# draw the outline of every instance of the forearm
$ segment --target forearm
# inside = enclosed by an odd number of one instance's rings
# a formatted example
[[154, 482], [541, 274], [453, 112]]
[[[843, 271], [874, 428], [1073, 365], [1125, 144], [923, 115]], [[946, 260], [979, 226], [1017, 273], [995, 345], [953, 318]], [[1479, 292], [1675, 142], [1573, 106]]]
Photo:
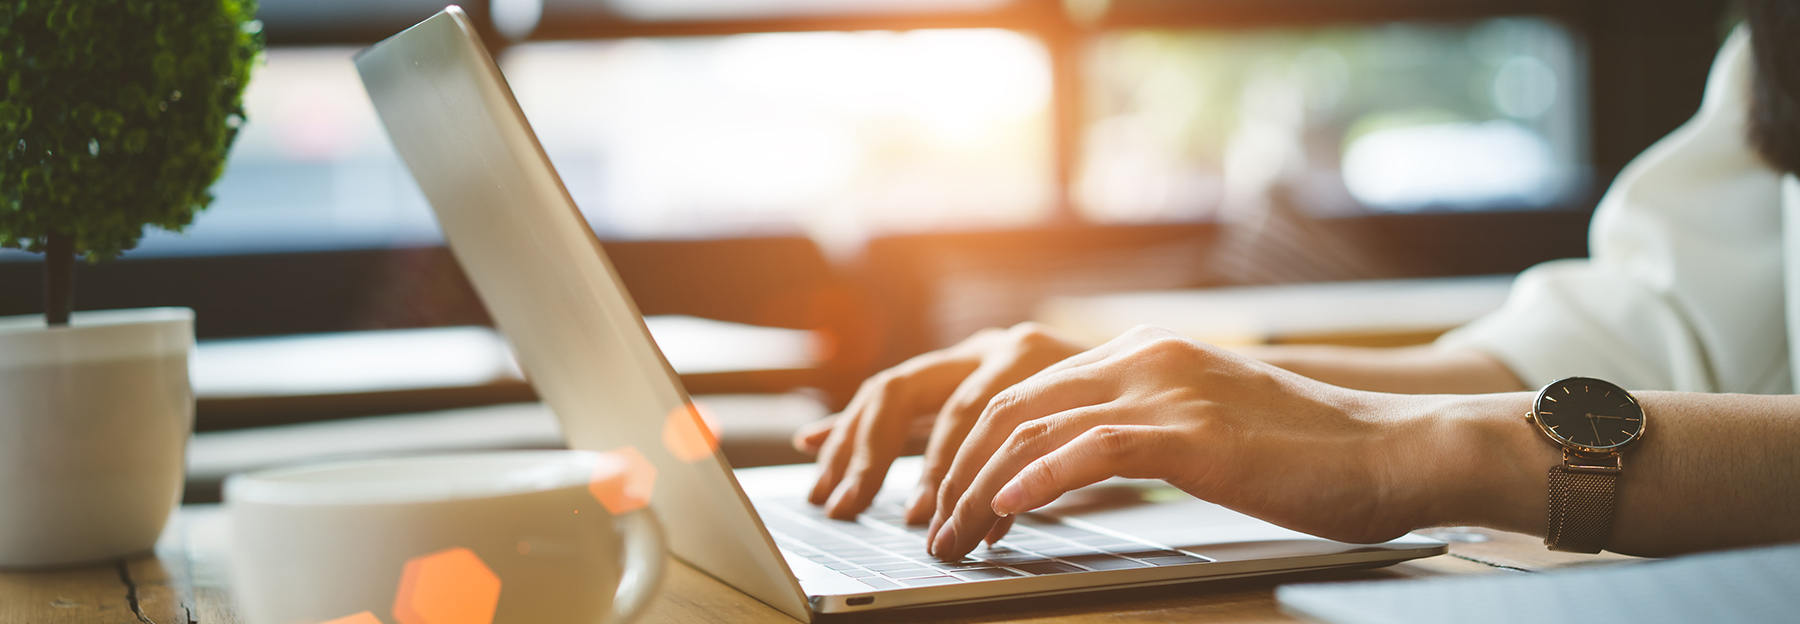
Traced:
[[1367, 348], [1305, 345], [1261, 346], [1244, 350], [1246, 355], [1311, 378], [1342, 387], [1368, 391], [1413, 394], [1470, 394], [1518, 391], [1526, 389], [1513, 373], [1493, 357], [1479, 351], [1438, 349], [1429, 345], [1403, 348]]
[[[1610, 551], [1653, 556], [1800, 540], [1800, 397], [1645, 392], [1636, 394], [1648, 417], [1643, 440], [1624, 454]], [[1522, 392], [1496, 395], [1419, 397], [1417, 405], [1432, 424], [1421, 429], [1442, 452], [1423, 455], [1432, 458], [1420, 477], [1434, 482], [1433, 502], [1425, 504], [1428, 525], [1470, 524], [1541, 535], [1545, 532], [1547, 470], [1561, 462], [1561, 450], [1524, 419], [1534, 395]], [[1434, 444], [1431, 440], [1416, 440], [1422, 447]]]

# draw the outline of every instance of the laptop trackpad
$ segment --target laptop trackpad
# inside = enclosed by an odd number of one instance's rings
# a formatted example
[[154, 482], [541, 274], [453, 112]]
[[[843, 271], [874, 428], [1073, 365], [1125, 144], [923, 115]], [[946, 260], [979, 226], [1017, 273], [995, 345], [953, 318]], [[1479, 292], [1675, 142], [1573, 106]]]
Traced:
[[1282, 528], [1196, 498], [1160, 481], [1114, 479], [1070, 493], [1037, 513], [1064, 519], [1073, 523], [1132, 536], [1223, 561], [1246, 560], [1339, 553], [1382, 546], [1345, 544]]

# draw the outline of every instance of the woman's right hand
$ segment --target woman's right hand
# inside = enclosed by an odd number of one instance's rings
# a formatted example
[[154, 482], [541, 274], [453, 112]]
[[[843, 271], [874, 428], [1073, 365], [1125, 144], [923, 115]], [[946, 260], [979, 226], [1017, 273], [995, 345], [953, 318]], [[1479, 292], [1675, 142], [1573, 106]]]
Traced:
[[905, 511], [908, 524], [923, 524], [935, 514], [938, 489], [960, 447], [992, 397], [1041, 370], [1087, 349], [1034, 323], [1024, 323], [1005, 330], [985, 329], [952, 347], [915, 357], [866, 380], [842, 413], [801, 429], [793, 439], [797, 449], [817, 453], [822, 472], [810, 496], [811, 503], [824, 505], [832, 518], [850, 519], [868, 507], [881, 486], [893, 461], [903, 452], [910, 431], [923, 419], [935, 417], [926, 450], [922, 478]]

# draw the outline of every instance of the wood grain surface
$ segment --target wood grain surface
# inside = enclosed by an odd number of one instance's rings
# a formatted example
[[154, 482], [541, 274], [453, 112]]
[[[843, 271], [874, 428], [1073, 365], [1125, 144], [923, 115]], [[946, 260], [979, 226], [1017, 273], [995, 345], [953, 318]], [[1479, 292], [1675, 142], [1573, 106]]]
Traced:
[[[1039, 624], [1187, 622], [1265, 623], [1297, 621], [1279, 611], [1273, 596], [1275, 586], [1286, 583], [1417, 578], [1488, 574], [1524, 574], [1547, 569], [1612, 562], [1629, 558], [1607, 554], [1596, 556], [1546, 551], [1538, 539], [1523, 535], [1474, 529], [1454, 531], [1450, 554], [1376, 569], [1322, 571], [1269, 578], [1226, 580], [984, 604], [909, 610], [902, 612], [836, 617], [832, 621], [964, 624], [1009, 622]], [[236, 624], [243, 621], [234, 607], [227, 574], [226, 519], [217, 506], [188, 506], [171, 523], [154, 554], [88, 566], [36, 571], [0, 571], [0, 624]], [[794, 620], [676, 560], [669, 568], [662, 595], [641, 621], [647, 624], [702, 622], [790, 623]]]

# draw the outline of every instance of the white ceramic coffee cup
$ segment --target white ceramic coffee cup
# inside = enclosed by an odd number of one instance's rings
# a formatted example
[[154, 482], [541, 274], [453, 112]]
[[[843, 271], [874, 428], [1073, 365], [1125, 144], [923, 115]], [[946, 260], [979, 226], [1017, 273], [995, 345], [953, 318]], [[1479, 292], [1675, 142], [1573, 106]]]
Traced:
[[47, 327], [42, 316], [0, 318], [0, 568], [53, 566], [87, 563], [150, 551], [182, 493], [185, 447], [194, 417], [188, 362], [194, 343], [192, 310], [173, 308], [74, 313], [69, 326]]
[[226, 505], [231, 519], [232, 577], [240, 608], [252, 624], [314, 624], [368, 612], [356, 621], [444, 620], [430, 617], [406, 617], [398, 611], [458, 610], [454, 621], [485, 621], [526, 624], [597, 624], [630, 621], [649, 604], [661, 579], [666, 551], [661, 531], [647, 507], [614, 516], [595, 497], [592, 486], [627, 478], [627, 463], [613, 456], [580, 451], [515, 451], [357, 461], [263, 471], [230, 477], [225, 484]]

